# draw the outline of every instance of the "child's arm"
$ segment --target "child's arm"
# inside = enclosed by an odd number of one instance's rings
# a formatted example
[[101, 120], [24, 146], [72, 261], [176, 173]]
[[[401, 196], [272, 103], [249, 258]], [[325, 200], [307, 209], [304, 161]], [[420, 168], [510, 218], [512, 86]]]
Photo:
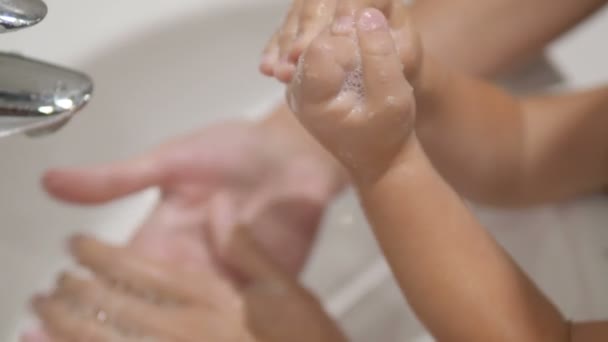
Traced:
[[417, 89], [417, 129], [418, 135], [429, 157], [442, 175], [460, 192], [478, 201], [502, 205], [524, 205], [562, 199], [597, 190], [608, 184], [608, 134], [604, 133], [608, 125], [608, 87], [562, 95], [533, 97], [521, 100], [514, 97], [492, 84], [443, 67], [427, 58], [423, 63]]
[[[290, 86], [289, 94], [299, 120], [348, 170], [359, 192], [363, 205], [380, 244], [403, 291], [418, 315], [436, 337], [442, 341], [567, 342], [572, 338], [602, 341], [600, 335], [605, 330], [601, 324], [572, 326], [526, 276], [475, 219], [458, 196], [436, 172], [422, 150], [412, 126], [416, 112], [411, 87], [398, 71], [402, 69], [388, 25], [382, 14], [375, 10], [364, 10], [356, 17], [356, 24], [346, 20], [320, 35], [302, 57], [299, 77]], [[355, 31], [358, 39], [352, 39]]]
[[[426, 101], [419, 101], [417, 132], [429, 156], [442, 175], [461, 193], [477, 201], [497, 205], [522, 206], [567, 198], [603, 188], [608, 183], [608, 134], [604, 134], [603, 127], [608, 127], [608, 99], [608, 88], [557, 97], [528, 99], [521, 101], [490, 84], [474, 79], [455, 71], [449, 73], [427, 58], [423, 68], [423, 78], [431, 78], [433, 90]], [[426, 54], [434, 56], [443, 65], [478, 75], [491, 75], [539, 51], [544, 45], [588, 16], [604, 4], [605, 0], [560, 1], [550, 0], [521, 1], [509, 0], [494, 0], [488, 1], [464, 0], [453, 1], [417, 0], [411, 7], [411, 17], [421, 32]], [[305, 15], [315, 6], [337, 0], [307, 1], [303, 7], [312, 7], [299, 12], [294, 8], [291, 19], [308, 29], [320, 30], [324, 25], [308, 22], [323, 19]], [[399, 0], [373, 0], [370, 4], [387, 8], [393, 2], [393, 28], [399, 24], [397, 18], [403, 10]], [[290, 122], [288, 110], [281, 110], [271, 122]], [[297, 42], [306, 46], [316, 34], [303, 34], [310, 39]], [[549, 20], [538, 20], [538, 12], [550, 16]], [[306, 140], [304, 135], [296, 134], [292, 140]], [[343, 180], [338, 172], [333, 172], [335, 178]], [[407, 40], [403, 45], [406, 49], [412, 47]], [[289, 38], [283, 38], [283, 44], [289, 44]]]
[[[440, 3], [434, 0], [418, 0], [411, 6], [411, 18], [421, 30], [426, 55], [419, 82], [413, 82], [417, 92], [418, 106], [417, 131], [422, 144], [439, 172], [461, 193], [477, 201], [493, 205], [522, 206], [569, 198], [608, 186], [608, 134], [603, 133], [608, 124], [608, 87], [563, 96], [517, 99], [492, 84], [469, 76], [455, 70], [460, 69], [472, 74], [489, 75], [536, 52], [548, 42], [586, 17], [603, 4], [605, 0], [561, 1], [558, 7], [553, 0], [518, 1], [514, 0], [495, 0], [487, 1], [463, 0]], [[404, 10], [402, 4], [395, 0], [373, 0], [372, 4], [385, 7], [393, 3], [391, 26], [398, 32], [403, 31], [399, 18]], [[415, 69], [407, 56], [415, 55], [410, 36], [406, 34], [399, 43], [406, 66]], [[271, 122], [291, 122], [289, 110], [283, 110]], [[537, 13], [550, 13], [552, 21], [538, 20]], [[431, 54], [443, 65], [454, 68], [450, 71], [430, 59]], [[304, 6], [320, 5], [324, 1], [308, 1]], [[300, 134], [294, 134], [288, 140], [299, 140]], [[299, 23], [309, 28], [324, 26]], [[344, 180], [337, 171], [335, 179]], [[458, 17], [467, 14], [467, 20]]]
[[376, 183], [358, 183], [361, 200], [378, 240], [407, 299], [421, 320], [439, 341], [568, 341], [568, 324], [555, 308], [513, 262], [476, 220], [459, 198], [434, 170], [414, 137], [403, 152], [398, 162]]
[[394, 165], [378, 180], [372, 183], [357, 182], [361, 200], [379, 242], [408, 301], [426, 327], [440, 341], [508, 341], [529, 342], [543, 341], [602, 342], [608, 340], [608, 322], [578, 323], [571, 325], [539, 290], [477, 221], [458, 196], [435, 171], [416, 139], [412, 137]]

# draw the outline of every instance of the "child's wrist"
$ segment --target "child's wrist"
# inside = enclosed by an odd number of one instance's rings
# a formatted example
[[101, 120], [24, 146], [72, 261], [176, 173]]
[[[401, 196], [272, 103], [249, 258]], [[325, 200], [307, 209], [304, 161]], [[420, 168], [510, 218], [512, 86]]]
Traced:
[[415, 133], [412, 133], [398, 154], [393, 159], [391, 163], [383, 170], [372, 177], [367, 174], [355, 171], [351, 172], [351, 177], [355, 185], [360, 192], [366, 192], [376, 188], [378, 184], [395, 179], [400, 179], [412, 176], [416, 174], [415, 170], [421, 167], [426, 167], [430, 163]]

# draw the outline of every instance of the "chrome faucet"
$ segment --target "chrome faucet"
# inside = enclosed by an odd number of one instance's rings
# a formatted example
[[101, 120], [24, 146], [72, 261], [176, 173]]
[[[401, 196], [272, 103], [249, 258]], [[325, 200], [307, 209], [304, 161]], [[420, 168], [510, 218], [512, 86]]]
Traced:
[[[30, 136], [37, 136], [49, 134], [57, 130], [67, 123], [78, 111], [86, 105], [92, 96], [93, 84], [90, 78], [82, 73], [15, 54], [9, 53], [0, 53], [0, 138], [20, 133], [24, 133]], [[32, 26], [43, 20], [47, 13], [47, 6], [40, 0], [0, 0], [0, 33], [11, 32]]]

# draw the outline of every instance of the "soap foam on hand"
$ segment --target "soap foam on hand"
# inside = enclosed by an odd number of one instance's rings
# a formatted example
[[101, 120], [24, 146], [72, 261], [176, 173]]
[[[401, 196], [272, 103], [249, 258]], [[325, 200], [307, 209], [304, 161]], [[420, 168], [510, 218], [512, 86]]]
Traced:
[[354, 94], [359, 103], [365, 98], [365, 89], [363, 79], [363, 70], [361, 60], [361, 56], [359, 48], [358, 39], [355, 28], [355, 19], [351, 16], [346, 16], [337, 19], [332, 28], [332, 32], [337, 35], [347, 36], [352, 40], [353, 52], [352, 70], [346, 70], [346, 75], [339, 97], [343, 96], [346, 94]]
[[[302, 84], [302, 78], [304, 67], [304, 54], [301, 54], [296, 65], [296, 69], [292, 81], [293, 84]], [[289, 108], [293, 113], [298, 113], [297, 101], [293, 92], [288, 92], [286, 101]]]
[[355, 94], [357, 99], [361, 102], [365, 97], [365, 87], [363, 81], [363, 71], [360, 60], [360, 56], [358, 54], [355, 64], [356, 65], [354, 69], [347, 72], [342, 88], [341, 93], [350, 93]]
[[[331, 34], [331, 48], [327, 47], [328, 58], [336, 58], [339, 64], [344, 66], [344, 77], [342, 85], [335, 95], [338, 102], [344, 101], [350, 103], [354, 103], [356, 110], [362, 104], [366, 94], [363, 76], [363, 70], [359, 48], [358, 39], [355, 28], [355, 21], [353, 17], [343, 17], [337, 19], [331, 28], [331, 32], [326, 32], [322, 34]], [[301, 84], [303, 80], [303, 76], [307, 66], [306, 53], [303, 53], [299, 58], [292, 81], [292, 86]], [[293, 93], [290, 92], [286, 99], [288, 106], [293, 112], [297, 113], [299, 109], [298, 102]]]

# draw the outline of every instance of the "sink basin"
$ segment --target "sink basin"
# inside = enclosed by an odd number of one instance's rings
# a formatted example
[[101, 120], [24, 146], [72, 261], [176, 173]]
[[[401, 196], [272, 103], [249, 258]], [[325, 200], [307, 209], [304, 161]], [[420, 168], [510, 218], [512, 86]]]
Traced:
[[[0, 268], [3, 272], [0, 291], [0, 340], [15, 341], [15, 329], [25, 323], [27, 297], [35, 290], [49, 283], [55, 271], [68, 262], [63, 250], [64, 239], [75, 231], [88, 231], [114, 241], [124, 241], [154, 202], [156, 195], [154, 189], [103, 207], [83, 208], [65, 206], [45, 197], [37, 182], [43, 170], [52, 166], [102, 162], [128, 157], [196, 127], [231, 118], [257, 115], [280, 97], [282, 86], [257, 74], [257, 64], [260, 48], [285, 12], [286, 1], [131, 0], [126, 3], [88, 0], [49, 0], [49, 17], [40, 26], [7, 39], [3, 48], [16, 50], [85, 71], [95, 80], [96, 94], [87, 109], [56, 135], [37, 140], [15, 137], [0, 141], [1, 170], [0, 187], [4, 195], [0, 197]], [[354, 341], [411, 341], [423, 331], [407, 308], [393, 282], [352, 195], [346, 195], [333, 209], [315, 255], [305, 275], [305, 281], [325, 299], [330, 310], [340, 317]], [[542, 209], [532, 212], [504, 213], [479, 209], [482, 217], [539, 283], [574, 317], [601, 316], [602, 291], [606, 268], [597, 265], [604, 247], [587, 242], [596, 240], [608, 220], [605, 201], [598, 197], [587, 202]], [[111, 16], [112, 26], [106, 22]]]

